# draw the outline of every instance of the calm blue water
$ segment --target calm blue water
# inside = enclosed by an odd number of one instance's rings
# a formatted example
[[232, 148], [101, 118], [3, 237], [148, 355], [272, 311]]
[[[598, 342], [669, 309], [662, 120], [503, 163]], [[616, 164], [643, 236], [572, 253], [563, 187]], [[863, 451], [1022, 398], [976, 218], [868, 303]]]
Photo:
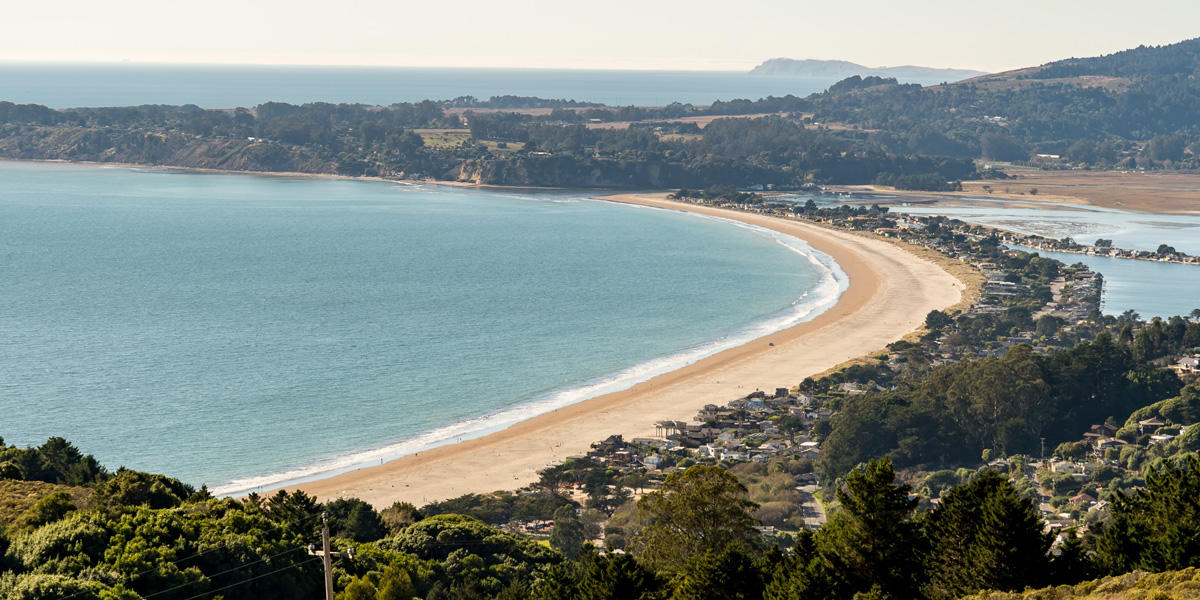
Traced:
[[231, 493], [371, 462], [505, 426], [535, 413], [618, 388], [815, 315], [833, 302], [846, 282], [836, 266], [795, 239], [692, 215], [605, 203], [567, 192], [530, 195], [363, 181], [198, 174], [68, 165], [0, 162], [0, 434], [8, 443], [37, 444], [62, 434], [107, 465], [164, 472]]
[[[970, 199], [972, 206], [945, 206], [940, 204], [892, 207], [892, 211], [916, 214], [936, 214], [954, 217], [965, 221], [1058, 239], [1070, 237], [1078, 242], [1091, 244], [1098, 238], [1112, 239], [1116, 247], [1153, 251], [1163, 242], [1189, 254], [1200, 254], [1200, 215], [1154, 215], [1103, 208], [1046, 203], [1044, 208], [1015, 208], [991, 199]], [[1200, 306], [1200, 266], [1160, 263], [1037, 251], [1043, 255], [1071, 264], [1082, 262], [1106, 277], [1102, 309], [1107, 314], [1119, 314], [1127, 310], [1134, 310], [1144, 317], [1185, 315]]]
[[[827, 89], [836, 79], [816, 79], [757, 75], [731, 71], [658, 71], [327, 67], [144, 65], [140, 64], [94, 65], [0, 63], [0, 99], [20, 103], [35, 103], [57, 108], [92, 106], [128, 106], [146, 104], [193, 104], [206, 108], [251, 107], [270, 100], [297, 103], [320, 101], [384, 105], [430, 99], [441, 100], [470, 95], [483, 99], [499, 95], [511, 95], [571, 99], [615, 105], [657, 106], [677, 102], [706, 105], [716, 100], [751, 99], [790, 94], [804, 96]], [[916, 79], [907, 82], [933, 86], [941, 81]]]
[[1133, 310], [1143, 318], [1179, 316], [1187, 316], [1193, 309], [1200, 308], [1200, 266], [1175, 264], [1091, 256], [1068, 253], [1048, 252], [1030, 248], [1018, 248], [1069, 264], [1084, 263], [1094, 271], [1102, 273], [1105, 279], [1101, 309], [1105, 314], [1119, 315], [1127, 310]]

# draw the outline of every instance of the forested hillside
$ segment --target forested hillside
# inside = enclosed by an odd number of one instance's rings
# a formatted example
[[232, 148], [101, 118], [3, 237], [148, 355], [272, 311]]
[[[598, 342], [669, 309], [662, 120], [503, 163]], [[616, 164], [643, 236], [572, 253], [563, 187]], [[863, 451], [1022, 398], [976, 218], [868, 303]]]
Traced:
[[928, 87], [892, 84], [842, 92], [835, 89], [809, 98], [815, 120], [848, 123], [872, 131], [868, 138], [891, 151], [1015, 161], [1037, 160], [1036, 154], [1054, 154], [1068, 162], [1093, 166], [1196, 167], [1200, 144], [1200, 38], [1160, 47], [1143, 47], [1097, 58], [1070, 59], [1021, 70], [976, 78], [953, 84]]
[[1074, 439], [1090, 425], [1114, 416], [1123, 419], [1135, 410], [1178, 393], [1180, 384], [1172, 374], [1135, 359], [1129, 347], [1115, 343], [1106, 333], [1096, 340], [1052, 356], [1037, 355], [1027, 346], [1018, 346], [1001, 358], [983, 358], [937, 369], [918, 382], [903, 382], [891, 390], [869, 393], [847, 403], [832, 421], [832, 429], [823, 444], [822, 464], [827, 477], [836, 477], [868, 458], [887, 455], [899, 466], [962, 464], [976, 460], [987, 449], [1001, 456], [1020, 454], [1038, 456], [1043, 442], [1053, 447]]
[[[658, 127], [592, 128], [576, 122], [580, 115], [605, 114], [607, 119], [686, 111], [686, 106], [657, 109], [585, 109], [541, 116], [513, 112], [459, 113], [448, 111], [442, 103], [427, 102], [377, 107], [355, 105], [266, 103], [252, 109], [206, 110], [191, 106], [155, 106], [62, 110], [0, 102], [0, 157], [128, 163], [218, 169], [463, 180], [487, 184], [575, 187], [620, 187], [796, 186], [808, 182], [850, 184], [908, 176], [942, 190], [975, 173], [971, 161], [882, 151], [864, 143], [804, 127], [795, 120], [777, 116], [748, 119], [718, 119], [703, 129], [672, 126], [688, 134], [671, 136]], [[733, 102], [699, 112], [719, 110], [737, 115], [750, 110], [797, 108], [804, 102], [795, 98], [770, 98], [754, 102]]]

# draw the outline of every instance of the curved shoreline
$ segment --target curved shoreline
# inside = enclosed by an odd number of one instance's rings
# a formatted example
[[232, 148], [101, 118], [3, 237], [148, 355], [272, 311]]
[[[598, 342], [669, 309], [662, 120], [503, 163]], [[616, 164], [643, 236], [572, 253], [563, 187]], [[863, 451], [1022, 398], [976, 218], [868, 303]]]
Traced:
[[929, 311], [958, 303], [965, 285], [938, 266], [886, 242], [804, 223], [729, 210], [672, 202], [659, 195], [628, 194], [601, 198], [605, 200], [704, 214], [760, 226], [803, 239], [815, 249], [833, 257], [851, 281], [836, 304], [813, 319], [710, 356], [682, 368], [658, 376], [623, 391], [606, 394], [527, 419], [498, 432], [292, 487], [323, 498], [358, 497], [380, 508], [401, 500], [419, 505], [464, 494], [521, 487], [537, 480], [537, 471], [558, 460], [586, 453], [591, 444], [615, 433], [634, 438], [652, 436], [655, 421], [689, 419], [706, 404], [722, 404], [755, 390], [794, 386], [805, 377], [879, 349], [919, 327]]
[[787, 305], [772, 313], [755, 317], [749, 322], [718, 337], [708, 339], [597, 377], [573, 383], [492, 413], [455, 422], [392, 444], [338, 456], [333, 459], [290, 470], [237, 479], [210, 489], [215, 495], [239, 497], [250, 493], [298, 486], [432, 449], [497, 432], [539, 415], [595, 397], [626, 390], [644, 381], [685, 367], [704, 358], [778, 332], [814, 318], [835, 305], [849, 284], [849, 279], [832, 258], [814, 249], [803, 240], [760, 226], [719, 217], [611, 201], [602, 197], [588, 199], [593, 202], [621, 204], [626, 208], [672, 213], [688, 218], [703, 219], [750, 232], [783, 246], [813, 267], [819, 279]]

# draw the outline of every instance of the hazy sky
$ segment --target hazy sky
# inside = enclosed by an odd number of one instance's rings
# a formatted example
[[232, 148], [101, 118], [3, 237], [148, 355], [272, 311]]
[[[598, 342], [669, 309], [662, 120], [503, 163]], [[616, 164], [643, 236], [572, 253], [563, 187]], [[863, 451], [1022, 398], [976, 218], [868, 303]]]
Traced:
[[579, 68], [747, 69], [771, 57], [845, 59], [876, 67], [912, 64], [998, 71], [1067, 57], [1097, 55], [1143, 44], [1162, 44], [1200, 36], [1200, 2], [1193, 0], [1010, 0], [1005, 2], [868, 0], [722, 0], [612, 0], [605, 2], [541, 2], [530, 0], [345, 0], [340, 2], [301, 0], [213, 0], [193, 3], [168, 0], [63, 0], [7, 2], [0, 23], [0, 61], [101, 61]]

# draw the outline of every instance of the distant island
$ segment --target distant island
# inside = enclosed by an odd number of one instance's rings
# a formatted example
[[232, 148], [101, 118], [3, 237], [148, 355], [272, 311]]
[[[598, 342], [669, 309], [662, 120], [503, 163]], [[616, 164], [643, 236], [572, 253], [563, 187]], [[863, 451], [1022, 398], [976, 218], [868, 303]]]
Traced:
[[909, 65], [892, 67], [869, 67], [844, 60], [830, 60], [774, 58], [765, 61], [749, 72], [756, 75], [787, 76], [821, 78], [844, 78], [856, 75], [861, 76], [893, 77], [900, 81], [937, 78], [941, 77], [948, 82], [953, 82], [980, 76], [987, 75], [987, 72], [963, 69], [935, 68]]

